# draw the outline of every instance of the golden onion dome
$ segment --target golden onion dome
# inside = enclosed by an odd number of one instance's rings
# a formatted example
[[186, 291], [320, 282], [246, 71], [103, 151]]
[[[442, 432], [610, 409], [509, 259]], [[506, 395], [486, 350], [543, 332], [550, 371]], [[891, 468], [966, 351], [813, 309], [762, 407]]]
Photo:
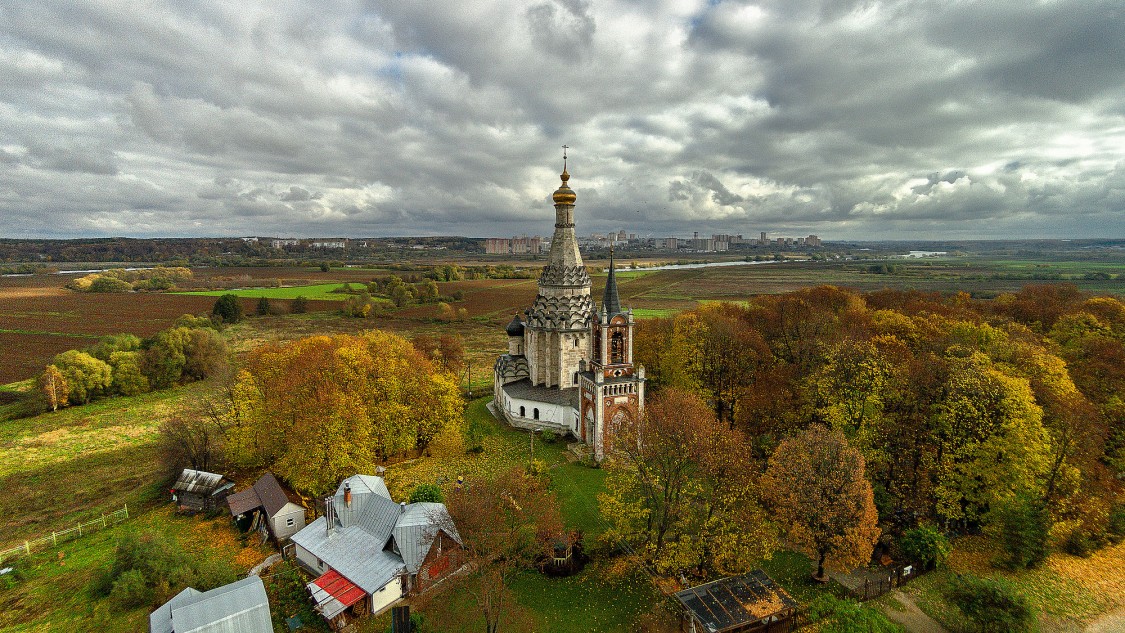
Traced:
[[566, 204], [573, 205], [576, 200], [576, 193], [569, 187], [568, 182], [570, 176], [565, 167], [560, 177], [562, 182], [559, 188], [554, 192], [553, 197], [554, 204]]

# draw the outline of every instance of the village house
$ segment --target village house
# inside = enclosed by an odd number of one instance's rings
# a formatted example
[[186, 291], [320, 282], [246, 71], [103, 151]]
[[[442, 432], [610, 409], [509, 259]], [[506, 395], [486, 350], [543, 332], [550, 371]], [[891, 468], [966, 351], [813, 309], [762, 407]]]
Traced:
[[230, 495], [226, 500], [234, 519], [238, 520], [249, 515], [253, 516], [249, 529], [259, 531], [280, 542], [290, 537], [305, 526], [305, 508], [299, 504], [299, 499], [285, 490], [273, 474], [267, 472], [250, 488]]
[[225, 479], [222, 475], [185, 468], [171, 489], [172, 499], [181, 512], [201, 512], [210, 511], [220, 508], [227, 496], [233, 492], [234, 483]]
[[384, 611], [409, 594], [422, 591], [462, 566], [461, 540], [443, 503], [394, 503], [381, 476], [355, 475], [341, 483], [335, 495], [326, 499], [326, 513], [291, 537], [298, 564], [318, 577], [307, 585], [319, 612], [338, 630], [346, 626], [355, 618]]
[[273, 628], [268, 600], [263, 581], [257, 576], [253, 576], [204, 592], [188, 587], [150, 614], [149, 623], [149, 633], [273, 633]]

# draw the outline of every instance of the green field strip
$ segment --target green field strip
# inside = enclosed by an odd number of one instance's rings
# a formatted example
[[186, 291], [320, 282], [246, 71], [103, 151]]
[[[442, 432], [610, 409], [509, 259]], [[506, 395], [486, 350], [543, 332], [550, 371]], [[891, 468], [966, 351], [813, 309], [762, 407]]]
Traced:
[[[255, 299], [264, 297], [268, 299], [295, 299], [302, 296], [307, 299], [314, 300], [344, 301], [351, 295], [341, 291], [345, 284], [341, 283], [312, 284], [311, 285], [270, 288], [250, 288], [223, 290], [179, 292], [169, 294], [196, 296], [212, 296], [216, 297], [228, 294], [232, 294], [238, 297]], [[352, 282], [352, 288], [365, 285], [356, 282]]]

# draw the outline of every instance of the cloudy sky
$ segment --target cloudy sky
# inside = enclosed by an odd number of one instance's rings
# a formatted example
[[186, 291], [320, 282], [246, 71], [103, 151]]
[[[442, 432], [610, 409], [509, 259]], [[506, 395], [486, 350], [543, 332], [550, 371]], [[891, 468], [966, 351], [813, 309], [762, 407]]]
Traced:
[[718, 232], [869, 239], [1125, 236], [1125, 9], [1120, 0], [1041, 1], [1025, 0], [882, 2], [627, 0], [368, 1], [8, 0], [0, 4], [0, 237], [283, 235], [324, 236], [550, 234], [553, 217], [549, 196], [558, 183], [562, 144], [568, 144], [580, 234], [619, 228], [649, 236]]

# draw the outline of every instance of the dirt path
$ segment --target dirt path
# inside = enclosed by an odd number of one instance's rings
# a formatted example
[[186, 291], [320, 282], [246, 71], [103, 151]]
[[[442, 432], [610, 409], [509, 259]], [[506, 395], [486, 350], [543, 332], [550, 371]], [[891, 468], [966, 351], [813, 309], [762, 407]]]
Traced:
[[910, 596], [896, 589], [892, 594], [893, 598], [904, 607], [904, 611], [898, 611], [893, 603], [883, 611], [890, 619], [904, 627], [908, 633], [949, 633], [939, 623], [927, 615], [915, 604]]
[[1125, 632], [1125, 607], [1099, 617], [1085, 629], [1085, 633], [1120, 633]]

